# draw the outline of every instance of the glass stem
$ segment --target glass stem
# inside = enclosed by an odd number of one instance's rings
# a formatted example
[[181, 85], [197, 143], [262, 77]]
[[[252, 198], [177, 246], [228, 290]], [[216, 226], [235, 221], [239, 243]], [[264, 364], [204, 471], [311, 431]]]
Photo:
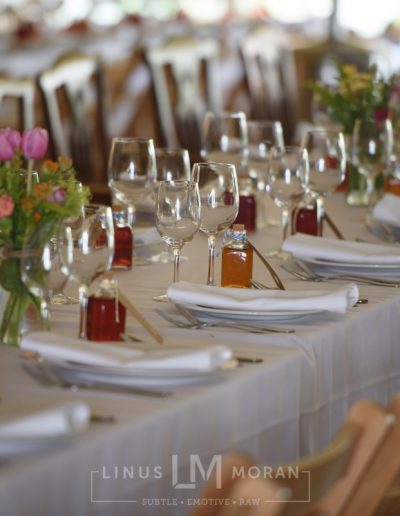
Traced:
[[322, 236], [323, 228], [323, 221], [325, 213], [324, 201], [324, 197], [317, 197], [316, 201], [317, 213], [317, 230], [318, 236]]
[[366, 176], [366, 189], [368, 197], [368, 207], [371, 207], [373, 203], [373, 196], [375, 189], [375, 177]]
[[179, 281], [179, 275], [180, 255], [180, 248], [173, 248], [174, 262], [174, 277], [173, 279], [174, 283]]
[[50, 331], [50, 324], [51, 322], [50, 317], [49, 304], [47, 299], [43, 298], [40, 301], [40, 313], [42, 324], [42, 329], [46, 331]]
[[209, 235], [208, 238], [208, 274], [207, 285], [215, 285], [214, 274], [214, 269], [215, 247], [216, 239], [215, 235]]
[[285, 208], [282, 211], [282, 218], [283, 236], [282, 243], [284, 242], [287, 237], [288, 228], [289, 218], [289, 209]]
[[88, 295], [88, 288], [86, 284], [81, 284], [79, 287], [79, 293], [80, 315], [79, 338], [83, 339], [87, 339], [87, 317]]

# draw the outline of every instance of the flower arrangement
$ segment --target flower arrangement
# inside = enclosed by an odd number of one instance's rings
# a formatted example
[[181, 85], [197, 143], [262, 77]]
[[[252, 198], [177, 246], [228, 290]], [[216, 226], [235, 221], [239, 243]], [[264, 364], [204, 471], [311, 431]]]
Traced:
[[320, 83], [310, 82], [309, 87], [317, 94], [322, 105], [328, 109], [328, 113], [331, 119], [341, 124], [343, 132], [351, 135], [356, 119], [363, 119], [372, 115], [381, 110], [387, 110], [389, 105], [389, 100], [395, 76], [386, 81], [379, 76], [377, 67], [373, 64], [367, 72], [361, 72], [355, 66], [337, 63], [336, 64], [338, 72], [337, 84], [335, 88]]
[[47, 150], [48, 142], [47, 130], [37, 127], [26, 131], [22, 135], [17, 131], [9, 128], [0, 130], [0, 247], [2, 247], [2, 256], [0, 264], [0, 286], [10, 293], [3, 313], [2, 322], [0, 326], [0, 341], [13, 344], [18, 344], [21, 317], [31, 303], [38, 309], [38, 301], [21, 281], [18, 254], [21, 250], [27, 234], [40, 227], [47, 227], [50, 234], [57, 224], [68, 217], [79, 215], [81, 207], [89, 201], [89, 191], [86, 187], [78, 188], [71, 161], [67, 158], [59, 158], [57, 162], [48, 160], [43, 162], [38, 172], [33, 170], [35, 160], [42, 160]]

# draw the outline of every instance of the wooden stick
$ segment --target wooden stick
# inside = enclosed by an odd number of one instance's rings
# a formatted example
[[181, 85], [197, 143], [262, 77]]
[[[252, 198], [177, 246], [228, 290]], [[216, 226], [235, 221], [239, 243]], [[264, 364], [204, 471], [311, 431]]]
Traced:
[[147, 331], [159, 344], [162, 344], [164, 340], [162, 336], [158, 332], [147, 320], [136, 308], [130, 301], [122, 291], [118, 288], [118, 295], [121, 302], [129, 312]]
[[247, 241], [250, 246], [266, 267], [270, 273], [275, 282], [277, 286], [280, 290], [285, 290], [285, 288], [283, 284], [278, 275], [269, 263], [255, 246], [249, 241]]
[[333, 232], [337, 238], [341, 240], [345, 240], [344, 236], [343, 235], [331, 218], [325, 210], [324, 217], [327, 223], [330, 227]]

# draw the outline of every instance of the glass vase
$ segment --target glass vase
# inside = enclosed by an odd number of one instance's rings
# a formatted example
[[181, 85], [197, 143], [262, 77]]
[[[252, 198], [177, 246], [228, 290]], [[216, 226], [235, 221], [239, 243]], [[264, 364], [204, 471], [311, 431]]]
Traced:
[[0, 330], [0, 342], [7, 345], [18, 346], [23, 332], [26, 328], [26, 315], [28, 308], [32, 305], [37, 308], [38, 306], [38, 300], [29, 291], [21, 281], [19, 259], [18, 251], [9, 251], [6, 258], [2, 259], [0, 265], [0, 284], [3, 289], [3, 294], [5, 301], [2, 307]]

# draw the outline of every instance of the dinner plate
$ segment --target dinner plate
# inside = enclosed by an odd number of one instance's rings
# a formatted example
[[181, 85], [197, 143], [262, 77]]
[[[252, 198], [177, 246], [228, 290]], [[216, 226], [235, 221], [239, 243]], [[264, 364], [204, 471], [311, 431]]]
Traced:
[[295, 258], [307, 264], [311, 264], [320, 266], [347, 269], [359, 270], [365, 269], [366, 271], [377, 270], [377, 271], [381, 270], [398, 272], [400, 274], [400, 263], [392, 264], [361, 263], [353, 262], [336, 261], [321, 259], [305, 257], [297, 257]]
[[126, 367], [90, 365], [56, 359], [46, 359], [46, 366], [50, 366], [60, 379], [70, 383], [91, 382], [101, 382], [102, 384], [128, 386], [140, 388], [154, 388], [175, 387], [200, 384], [215, 381], [223, 378], [230, 371], [222, 368], [211, 371], [203, 371], [176, 369], [146, 369]]
[[59, 449], [72, 443], [80, 432], [73, 431], [75, 432], [52, 436], [47, 435], [41, 436], [0, 436], [0, 459], [6, 459], [39, 454], [48, 451]]
[[271, 311], [237, 310], [209, 307], [201, 305], [185, 304], [184, 306], [188, 309], [199, 315], [237, 320], [245, 320], [271, 322], [285, 322], [313, 315], [313, 316], [318, 315], [324, 312], [323, 310], [307, 310], [285, 311]]
[[306, 258], [299, 259], [296, 259], [297, 262], [306, 264], [310, 270], [320, 274], [344, 276], [347, 275], [362, 278], [381, 280], [398, 281], [400, 280], [400, 265], [396, 264], [361, 264], [346, 262], [338, 262]]

